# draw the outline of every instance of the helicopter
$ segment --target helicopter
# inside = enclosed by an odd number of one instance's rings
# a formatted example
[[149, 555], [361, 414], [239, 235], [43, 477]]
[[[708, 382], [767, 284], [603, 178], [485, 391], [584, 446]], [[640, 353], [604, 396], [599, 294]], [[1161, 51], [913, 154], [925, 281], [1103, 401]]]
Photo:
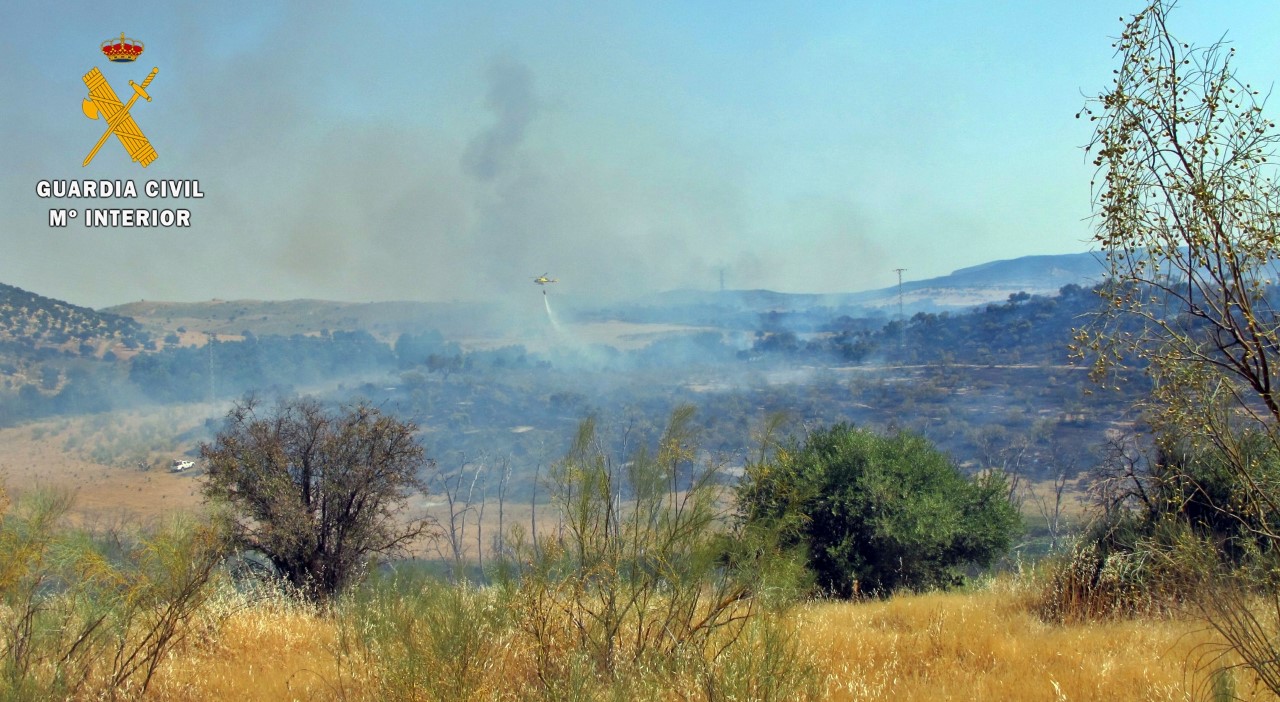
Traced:
[[540, 285], [545, 285], [551, 283], [557, 283], [559, 280], [548, 278], [546, 272], [540, 276], [533, 279], [533, 282]]

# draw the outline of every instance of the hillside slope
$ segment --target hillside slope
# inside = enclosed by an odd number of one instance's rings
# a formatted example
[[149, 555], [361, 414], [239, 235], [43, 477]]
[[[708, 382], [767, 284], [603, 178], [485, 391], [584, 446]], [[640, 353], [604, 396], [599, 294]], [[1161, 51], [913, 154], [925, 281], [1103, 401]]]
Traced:
[[909, 317], [917, 313], [959, 312], [993, 303], [1003, 303], [1018, 293], [1051, 297], [1068, 284], [1091, 288], [1102, 280], [1105, 270], [1096, 253], [1088, 253], [1032, 256], [990, 262], [957, 270], [945, 276], [903, 282], [900, 292], [897, 285], [879, 289], [846, 293], [787, 293], [761, 289], [709, 291], [701, 290], [672, 290], [599, 309], [583, 307], [580, 314], [588, 319], [616, 319], [632, 322], [667, 323], [753, 330], [772, 317], [787, 315], [794, 330], [814, 330], [834, 316], [889, 319], [897, 314], [900, 294], [903, 313]]
[[0, 283], [0, 341], [13, 342], [30, 348], [65, 347], [69, 344], [89, 343], [110, 341], [142, 343], [147, 340], [147, 335], [138, 323], [129, 317], [79, 306], [59, 300], [42, 296], [16, 287]]
[[[1077, 254], [1041, 255], [994, 261], [956, 270], [947, 275], [921, 280], [905, 280], [902, 285], [903, 304], [907, 313], [958, 310], [1007, 299], [1010, 294], [1024, 292], [1034, 295], [1051, 295], [1070, 283], [1090, 288], [1102, 280], [1105, 270], [1095, 252]], [[805, 310], [814, 307], [824, 307], [846, 311], [897, 308], [899, 291], [898, 285], [858, 292], [821, 294], [805, 293], [785, 293], [766, 290], [740, 290], [712, 291], [678, 290], [647, 297], [643, 302], [652, 306], [695, 306], [716, 305], [735, 310], [758, 312]]]

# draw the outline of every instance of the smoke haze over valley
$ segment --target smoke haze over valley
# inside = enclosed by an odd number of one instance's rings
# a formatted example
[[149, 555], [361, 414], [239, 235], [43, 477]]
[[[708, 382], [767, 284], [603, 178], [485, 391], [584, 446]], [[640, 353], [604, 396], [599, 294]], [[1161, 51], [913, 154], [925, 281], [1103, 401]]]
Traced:
[[[1093, 2], [1060, 7], [818, 3], [801, 8], [777, 3], [751, 8], [671, 3], [546, 8], [539, 3], [505, 2], [473, 6], [390, 4], [371, 12], [341, 3], [76, 4], [9, 4], [0, 13], [9, 33], [0, 85], [13, 99], [0, 106], [6, 167], [0, 170], [0, 281], [96, 308], [140, 300], [285, 299], [453, 301], [506, 304], [523, 315], [531, 277], [549, 272], [565, 295], [612, 301], [677, 289], [764, 289], [794, 293], [846, 293], [890, 287], [897, 267], [913, 282], [996, 259], [1080, 251], [1089, 235], [1090, 167], [1079, 148], [1091, 128], [1072, 116], [1109, 71], [1107, 39], [1119, 29], [1111, 3]], [[50, 201], [34, 195], [38, 179], [199, 179], [205, 198], [190, 202], [192, 227], [184, 229], [49, 229], [50, 207], [156, 206], [158, 201]], [[78, 165], [101, 130], [79, 112], [85, 70], [102, 62], [98, 43], [123, 31], [147, 43], [138, 65], [107, 64], [102, 71], [119, 93], [154, 65], [160, 72], [133, 114], [161, 155], [143, 171], [112, 141], [86, 169]], [[1230, 2], [1186, 8], [1184, 21], [1216, 38], [1225, 26], [1255, 49], [1250, 60], [1272, 66], [1264, 28], [1275, 9], [1258, 3]]]
[[[1087, 374], [1067, 358], [1069, 335], [1097, 309], [1097, 260], [1086, 254], [992, 262], [903, 289], [906, 320], [897, 317], [897, 287], [863, 294], [790, 295], [766, 291], [680, 292], [613, 302], [564, 304], [557, 291], [529, 296], [543, 304], [513, 315], [510, 306], [457, 303], [365, 303], [223, 300], [200, 303], [137, 302], [97, 312], [6, 286], [0, 302], [0, 424], [56, 421], [35, 433], [56, 439], [67, 459], [48, 458], [50, 475], [89, 459], [119, 468], [161, 465], [207, 441], [229, 402], [249, 394], [268, 399], [306, 392], [340, 403], [364, 399], [419, 424], [423, 443], [448, 476], [502, 464], [511, 470], [511, 495], [533, 498], [537, 470], [558, 460], [580, 419], [594, 415], [607, 427], [630, 426], [639, 438], [653, 434], [664, 415], [682, 403], [694, 405], [706, 448], [730, 466], [739, 466], [762, 424], [774, 413], [785, 414], [789, 433], [842, 420], [883, 429], [909, 428], [928, 436], [973, 470], [1002, 462], [1036, 478], [1084, 468], [1109, 433], [1129, 426], [1121, 395], [1089, 397]], [[134, 416], [146, 430], [67, 434], [66, 417], [99, 417]]]

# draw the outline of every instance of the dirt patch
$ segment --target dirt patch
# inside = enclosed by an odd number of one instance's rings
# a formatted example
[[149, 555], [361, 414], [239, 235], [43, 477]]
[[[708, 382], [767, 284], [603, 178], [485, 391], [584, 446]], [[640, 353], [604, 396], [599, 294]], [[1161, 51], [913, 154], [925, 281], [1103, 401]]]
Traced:
[[[201, 507], [199, 470], [173, 474], [165, 468], [179, 454], [194, 447], [182, 447], [177, 435], [204, 421], [201, 412], [190, 412], [202, 418], [198, 420], [169, 415], [161, 419], [134, 414], [53, 419], [0, 430], [0, 484], [15, 495], [42, 487], [69, 490], [76, 496], [70, 517], [75, 523], [90, 524], [146, 521], [177, 511], [194, 511]], [[146, 443], [134, 454], [122, 453], [106, 441], [107, 437], [118, 437], [133, 432], [149, 434], [164, 431], [153, 428], [156, 421], [172, 428], [172, 434], [158, 443], [174, 447], [166, 450], [148, 450]], [[92, 458], [96, 451], [101, 458]]]

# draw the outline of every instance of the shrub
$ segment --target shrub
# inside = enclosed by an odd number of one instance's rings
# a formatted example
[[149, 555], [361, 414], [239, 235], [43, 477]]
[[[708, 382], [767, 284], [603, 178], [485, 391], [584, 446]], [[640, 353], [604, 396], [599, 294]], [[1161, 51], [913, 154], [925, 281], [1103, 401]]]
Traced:
[[609, 681], [652, 669], [672, 674], [694, 667], [706, 685], [716, 685], [717, 662], [752, 644], [752, 626], [770, 609], [784, 607], [788, 599], [774, 594], [787, 589], [790, 570], [787, 560], [749, 527], [732, 525], [723, 503], [716, 462], [699, 463], [691, 406], [675, 409], [655, 451], [640, 449], [622, 463], [613, 460], [600, 445], [593, 419], [583, 422], [569, 455], [551, 470], [552, 491], [563, 518], [564, 529], [556, 536], [537, 536], [526, 552], [517, 597], [522, 614], [519, 625], [535, 642], [537, 676], [551, 692], [575, 677], [578, 664], [586, 664]]
[[[1093, 492], [1103, 512], [1066, 557], [1049, 563], [1049, 577], [1038, 611], [1045, 620], [1063, 622], [1130, 616], [1169, 614], [1191, 601], [1202, 607], [1218, 605], [1204, 588], [1261, 592], [1275, 586], [1277, 575], [1274, 536], [1280, 528], [1280, 514], [1251, 511], [1231, 511], [1248, 499], [1246, 492], [1256, 489], [1274, 490], [1280, 483], [1280, 462], [1268, 440], [1243, 434], [1236, 439], [1237, 456], [1228, 459], [1219, 449], [1194, 449], [1184, 442], [1154, 449], [1155, 459], [1149, 463], [1137, 452], [1122, 463], [1122, 471], [1106, 465], [1095, 470]], [[1241, 482], [1228, 465], [1233, 459], [1252, 465], [1253, 483]]]
[[426, 467], [423, 449], [415, 437], [416, 425], [383, 414], [365, 403], [334, 413], [310, 398], [284, 401], [260, 417], [255, 400], [236, 403], [214, 443], [200, 447], [210, 475], [203, 491], [208, 498], [227, 505], [234, 534], [242, 546], [263, 553], [290, 584], [323, 600], [363, 574], [372, 558], [394, 554], [431, 528], [428, 519], [406, 520], [399, 512], [410, 495], [426, 490], [418, 472]]
[[828, 593], [845, 597], [861, 594], [886, 595], [900, 588], [916, 590], [960, 584], [967, 569], [988, 566], [1006, 551], [1020, 526], [1020, 517], [1008, 498], [1006, 479], [996, 472], [968, 480], [948, 458], [921, 436], [904, 432], [887, 437], [842, 424], [814, 432], [802, 446], [794, 441], [778, 449], [774, 458], [749, 464], [738, 490], [738, 514], [743, 523], [777, 530], [785, 545], [803, 549], [818, 586]]
[[511, 603], [506, 588], [478, 589], [466, 583], [453, 585], [417, 575], [386, 576], [375, 579], [345, 599], [336, 619], [342, 661], [350, 664], [352, 681], [364, 681], [376, 695], [397, 700], [459, 700], [491, 698], [508, 672], [501, 669], [504, 647], [509, 640]]
[[44, 491], [24, 495], [0, 523], [0, 699], [71, 699], [97, 692], [111, 700], [125, 690], [144, 695], [158, 669], [192, 629], [198, 613], [213, 591], [209, 583], [223, 555], [223, 540], [215, 530], [203, 525], [175, 521], [155, 530], [136, 534], [114, 533], [105, 538], [59, 526], [71, 502], [67, 494]]
[[1045, 621], [1067, 623], [1142, 616], [1166, 616], [1172, 614], [1180, 603], [1194, 596], [1197, 583], [1189, 563], [1180, 561], [1179, 555], [1192, 536], [1184, 522], [1168, 518], [1157, 524], [1146, 524], [1133, 513], [1114, 513], [1095, 523], [1067, 554], [1047, 562], [1047, 579], [1042, 592], [1035, 604], [1036, 613]]

